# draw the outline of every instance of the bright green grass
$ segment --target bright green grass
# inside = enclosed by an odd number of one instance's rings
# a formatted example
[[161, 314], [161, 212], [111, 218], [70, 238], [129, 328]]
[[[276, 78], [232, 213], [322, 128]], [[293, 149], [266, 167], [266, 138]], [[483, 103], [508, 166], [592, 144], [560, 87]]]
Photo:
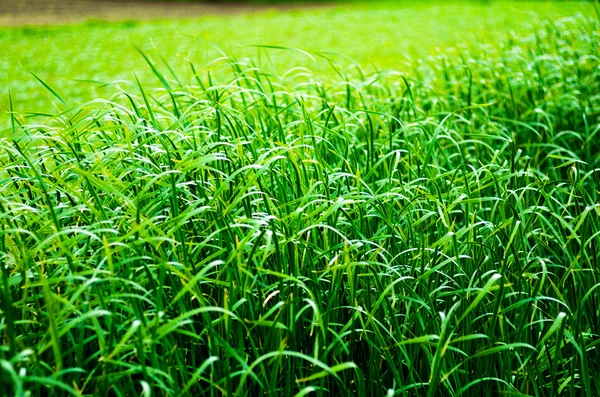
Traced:
[[420, 62], [403, 59], [402, 72], [368, 73], [358, 66], [333, 64], [323, 77], [299, 67], [280, 77], [237, 57], [214, 58], [211, 68], [172, 74], [161, 62], [152, 62], [153, 80], [124, 84], [117, 94], [73, 107], [70, 95], [48, 93], [60, 108], [53, 116], [25, 119], [16, 113], [10, 121], [9, 137], [0, 140], [0, 230], [1, 306], [0, 389], [9, 395], [178, 396], [412, 395], [423, 396], [597, 396], [600, 390], [600, 204], [600, 66], [598, 18], [583, 16], [536, 24], [529, 32], [507, 39], [471, 39], [459, 49], [444, 48]]
[[593, 8], [590, 2], [542, 2], [504, 1], [482, 2], [425, 2], [416, 3], [380, 2], [336, 6], [332, 8], [281, 13], [271, 12], [249, 15], [209, 17], [195, 20], [112, 23], [96, 23], [43, 28], [0, 28], [0, 88], [0, 126], [6, 126], [8, 119], [4, 110], [8, 107], [8, 89], [12, 92], [15, 109], [24, 112], [54, 112], [48, 93], [29, 72], [33, 72], [64, 96], [72, 105], [110, 94], [111, 90], [94, 90], [95, 85], [74, 80], [94, 80], [108, 82], [119, 80], [132, 81], [134, 71], [144, 83], [149, 82], [150, 72], [133, 46], [138, 46], [153, 57], [163, 56], [179, 74], [185, 70], [188, 59], [203, 68], [219, 54], [202, 40], [188, 37], [193, 36], [210, 41], [231, 55], [252, 57], [264, 67], [281, 74], [293, 66], [304, 65], [330, 73], [331, 69], [311, 64], [310, 60], [298, 53], [258, 50], [247, 45], [282, 45], [314, 51], [332, 51], [341, 53], [354, 59], [369, 70], [376, 68], [404, 70], [407, 57], [424, 57], [437, 50], [468, 43], [475, 38], [493, 42], [503, 40], [511, 31], [518, 35], [529, 32], [532, 23], [548, 18], [553, 19], [578, 13], [592, 15]]

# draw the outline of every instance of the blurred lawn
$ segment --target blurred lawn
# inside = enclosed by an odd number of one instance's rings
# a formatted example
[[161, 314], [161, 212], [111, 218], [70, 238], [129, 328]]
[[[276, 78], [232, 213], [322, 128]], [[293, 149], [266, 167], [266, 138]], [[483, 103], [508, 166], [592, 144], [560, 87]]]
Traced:
[[[351, 57], [369, 70], [384, 68], [402, 69], [407, 57], [424, 57], [431, 53], [482, 38], [499, 42], [512, 32], [518, 35], [527, 32], [531, 23], [544, 18], [556, 19], [580, 13], [591, 15], [594, 11], [591, 2], [458, 1], [428, 2], [416, 3], [376, 2], [283, 12], [270, 11], [245, 15], [220, 15], [191, 20], [178, 20], [115, 22], [91, 21], [84, 24], [46, 27], [22, 27], [0, 28], [0, 106], [1, 110], [8, 109], [8, 90], [12, 92], [15, 110], [22, 112], [36, 111], [53, 112], [53, 101], [58, 102], [29, 72], [33, 72], [48, 83], [71, 105], [97, 97], [105, 97], [111, 94], [111, 88], [94, 89], [97, 85], [76, 80], [95, 80], [99, 81], [134, 80], [134, 71], [144, 85], [160, 85], [134, 46], [138, 46], [156, 61], [162, 54], [184, 83], [192, 79], [187, 60], [193, 61], [198, 70], [206, 67], [218, 54], [205, 40], [215, 44], [229, 55], [251, 57], [267, 68], [279, 73], [300, 65], [332, 74], [325, 62], [315, 63], [300, 52], [262, 49], [248, 46], [254, 44], [295, 47], [311, 51], [334, 51]], [[0, 126], [7, 126], [8, 114], [3, 110], [0, 115]]]

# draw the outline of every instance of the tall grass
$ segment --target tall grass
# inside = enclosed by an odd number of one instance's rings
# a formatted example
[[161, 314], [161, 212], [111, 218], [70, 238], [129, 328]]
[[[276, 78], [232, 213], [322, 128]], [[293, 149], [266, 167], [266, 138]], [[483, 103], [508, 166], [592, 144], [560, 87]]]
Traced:
[[284, 76], [272, 76], [247, 59], [217, 58], [210, 68], [228, 68], [230, 80], [216, 81], [210, 72], [190, 67], [190, 81], [172, 73], [169, 66], [147, 58], [160, 88], [142, 87], [75, 107], [48, 86], [63, 111], [36, 124], [12, 113], [11, 139], [0, 140], [1, 373], [2, 389], [18, 395], [180, 396], [261, 395], [393, 395], [452, 396], [469, 395], [592, 396], [600, 394], [600, 290], [599, 243], [600, 94], [599, 21], [581, 17], [540, 24], [531, 37], [514, 37], [503, 43], [473, 43], [417, 61], [405, 72], [382, 71], [367, 76], [356, 63], [343, 68], [337, 55], [312, 54], [330, 63], [340, 78], [320, 81], [308, 69], [294, 68]]

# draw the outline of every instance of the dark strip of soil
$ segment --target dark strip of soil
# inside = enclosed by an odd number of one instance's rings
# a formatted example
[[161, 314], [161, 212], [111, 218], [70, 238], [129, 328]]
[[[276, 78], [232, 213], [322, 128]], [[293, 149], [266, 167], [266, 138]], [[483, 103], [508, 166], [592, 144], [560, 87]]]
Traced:
[[79, 22], [91, 19], [120, 20], [139, 20], [171, 18], [193, 18], [209, 15], [250, 13], [264, 11], [270, 9], [286, 10], [324, 6], [320, 4], [259, 4], [225, 3], [221, 4], [209, 3], [125, 0], [120, 1], [110, 0], [0, 0], [0, 26], [39, 25], [48, 25]]

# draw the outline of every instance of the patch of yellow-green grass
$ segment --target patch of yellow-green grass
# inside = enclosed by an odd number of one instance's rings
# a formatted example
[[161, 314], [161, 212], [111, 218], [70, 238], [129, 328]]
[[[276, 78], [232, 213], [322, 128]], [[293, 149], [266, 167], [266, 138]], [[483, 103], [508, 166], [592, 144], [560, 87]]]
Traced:
[[281, 12], [272, 11], [253, 14], [227, 16], [223, 15], [187, 20], [109, 22], [95, 21], [82, 24], [46, 27], [13, 27], [0, 29], [0, 86], [4, 88], [0, 95], [0, 126], [8, 125], [9, 89], [15, 110], [21, 112], [56, 112], [51, 102], [56, 99], [29, 73], [34, 73], [57, 91], [71, 105], [110, 95], [112, 91], [81, 80], [111, 82], [123, 79], [131, 81], [135, 72], [143, 84], [156, 84], [146, 63], [134, 47], [139, 47], [155, 60], [162, 56], [179, 76], [192, 79], [187, 60], [206, 69], [219, 53], [206, 42], [213, 43], [229, 55], [251, 57], [267, 69], [280, 73], [297, 66], [307, 66], [316, 72], [333, 73], [325, 61], [314, 62], [301, 52], [270, 50], [251, 46], [258, 45], [297, 47], [313, 52], [326, 51], [346, 54], [367, 69], [392, 68], [400, 71], [409, 57], [420, 57], [455, 46], [465, 45], [476, 39], [494, 43], [511, 34], [527, 34], [532, 23], [545, 19], [557, 19], [581, 13], [589, 15], [593, 13], [592, 2], [519, 2], [515, 1], [473, 2], [446, 1], [442, 2], [382, 2], [356, 3], [331, 7]]

